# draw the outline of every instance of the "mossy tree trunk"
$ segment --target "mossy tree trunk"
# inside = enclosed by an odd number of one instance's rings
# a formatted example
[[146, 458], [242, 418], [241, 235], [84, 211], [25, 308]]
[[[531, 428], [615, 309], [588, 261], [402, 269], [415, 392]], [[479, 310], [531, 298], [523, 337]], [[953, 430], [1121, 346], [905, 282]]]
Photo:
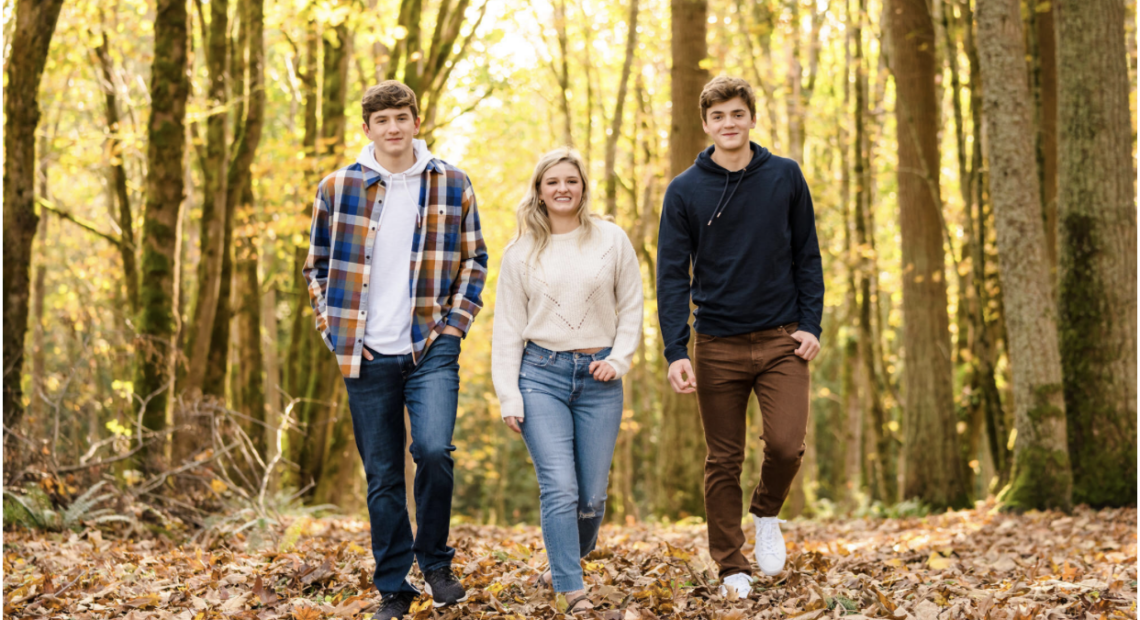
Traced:
[[[140, 309], [136, 322], [137, 334], [135, 349], [136, 367], [134, 386], [136, 414], [146, 429], [158, 430], [164, 427], [170, 391], [175, 315], [178, 306], [179, 224], [184, 192], [183, 159], [185, 147], [185, 115], [190, 86], [188, 75], [188, 18], [186, 2], [179, 0], [158, 0], [154, 28], [155, 47], [150, 89], [151, 111], [148, 126], [146, 201], [142, 238]], [[143, 467], [153, 467], [162, 449], [153, 446], [145, 452]]]
[[200, 238], [201, 256], [197, 272], [197, 293], [187, 341], [188, 368], [179, 390], [189, 393], [200, 390], [204, 381], [221, 288], [227, 205], [226, 171], [228, 166], [227, 131], [228, 114], [226, 108], [227, 98], [228, 0], [211, 0], [209, 32], [206, 52], [208, 77], [206, 154], [202, 169], [203, 187]]
[[[34, 197], [35, 133], [40, 117], [38, 89], [63, 0], [17, 0], [15, 11], [16, 26], [10, 43], [14, 52], [8, 60], [7, 84], [4, 90], [5, 126], [4, 130], [3, 221], [4, 340], [3, 345], [3, 421], [5, 428], [17, 431], [24, 412], [23, 396], [21, 384], [30, 295], [30, 268], [34, 237], [38, 223]], [[10, 435], [5, 432], [6, 456], [15, 454]]]
[[[306, 320], [306, 358], [299, 377], [304, 388], [302, 395], [307, 399], [297, 405], [297, 420], [306, 435], [295, 459], [300, 468], [300, 484], [318, 483], [323, 479], [338, 395], [343, 396], [343, 380], [334, 356], [330, 353], [310, 321]], [[346, 118], [345, 114], [351, 41], [351, 29], [344, 23], [326, 28], [323, 39], [320, 136], [317, 146], [323, 172], [330, 172], [340, 165], [345, 139]], [[315, 485], [306, 494], [307, 499], [313, 499], [316, 489]]]
[[234, 251], [236, 291], [234, 296], [238, 335], [238, 382], [232, 387], [236, 408], [249, 418], [247, 430], [262, 458], [266, 453], [264, 438], [265, 401], [261, 347], [260, 287], [258, 275], [258, 226], [251, 168], [261, 138], [264, 116], [265, 100], [264, 77], [264, 19], [263, 0], [241, 0], [241, 20], [248, 32], [243, 38], [247, 48], [235, 50], [247, 58], [243, 82], [246, 105], [237, 146], [227, 173], [227, 204], [242, 224], [236, 231], [237, 240]]
[[932, 17], [924, 0], [892, 0], [888, 13], [891, 62], [897, 90], [898, 193], [902, 263], [905, 364], [905, 474], [903, 494], [908, 498], [917, 498], [935, 508], [962, 507], [969, 504], [969, 487], [959, 450], [952, 390], [949, 325], [939, 182], [938, 105], [935, 92], [935, 38]]
[[977, 12], [979, 57], [987, 87], [984, 93], [984, 116], [989, 139], [986, 144], [991, 173], [991, 199], [994, 210], [1012, 370], [1014, 415], [1017, 433], [1010, 484], [1002, 494], [1002, 502], [1013, 509], [1070, 509], [1072, 477], [1069, 465], [1054, 294], [1049, 271], [1044, 222], [1042, 217], [1034, 140], [1032, 100], [1029, 93], [1019, 0], [979, 0]]
[[1074, 477], [1073, 500], [1095, 506], [1134, 505], [1137, 497], [1136, 406], [1137, 373], [1136, 204], [1128, 99], [1130, 90], [1124, 32], [1125, 8], [1121, 0], [1062, 1], [1055, 3], [1058, 47], [1059, 256], [1061, 349], [1070, 452]]

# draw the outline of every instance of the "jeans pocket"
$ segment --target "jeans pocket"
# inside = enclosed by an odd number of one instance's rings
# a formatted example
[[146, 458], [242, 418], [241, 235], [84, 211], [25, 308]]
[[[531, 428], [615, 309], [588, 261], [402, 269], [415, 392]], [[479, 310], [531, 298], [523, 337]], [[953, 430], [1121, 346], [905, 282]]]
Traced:
[[522, 362], [533, 367], [543, 368], [549, 365], [550, 361], [550, 358], [529, 350], [524, 350]]

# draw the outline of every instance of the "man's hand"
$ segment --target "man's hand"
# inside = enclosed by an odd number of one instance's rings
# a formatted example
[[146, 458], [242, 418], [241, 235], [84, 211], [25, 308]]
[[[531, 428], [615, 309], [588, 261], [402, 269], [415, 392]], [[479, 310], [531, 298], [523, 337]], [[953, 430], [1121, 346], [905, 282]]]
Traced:
[[821, 348], [817, 338], [811, 333], [804, 331], [797, 331], [790, 336], [801, 344], [795, 351], [796, 355], [810, 362], [817, 356]]
[[668, 372], [668, 379], [675, 392], [680, 393], [691, 393], [695, 392], [697, 386], [694, 372], [690, 360], [686, 358], [677, 360], [670, 364]]
[[603, 360], [592, 362], [589, 367], [589, 371], [595, 380], [602, 382], [607, 382], [615, 378], [617, 374], [613, 366]]
[[444, 335], [450, 335], [462, 338], [463, 336], [463, 332], [457, 328], [449, 325], [450, 326], [446, 326], [442, 333]]
[[509, 428], [515, 432], [521, 434], [520, 422], [522, 422], [523, 418], [512, 416], [504, 418], [504, 421]]
[[363, 353], [362, 351], [363, 356], [366, 360], [371, 361], [374, 359], [372, 355], [367, 348], [363, 348]]

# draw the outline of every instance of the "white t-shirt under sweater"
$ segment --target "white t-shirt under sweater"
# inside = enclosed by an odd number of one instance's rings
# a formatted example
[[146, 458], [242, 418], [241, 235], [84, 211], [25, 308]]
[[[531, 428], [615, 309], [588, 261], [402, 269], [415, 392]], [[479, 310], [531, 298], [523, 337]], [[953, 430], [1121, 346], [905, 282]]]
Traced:
[[643, 317], [643, 295], [641, 274], [634, 249], [624, 231], [615, 224], [595, 219], [588, 236], [583, 236], [584, 226], [569, 233], [552, 235], [549, 244], [537, 258], [530, 257], [533, 239], [528, 235], [510, 245], [504, 253], [498, 278], [494, 315], [492, 354], [492, 375], [503, 417], [524, 417], [522, 397], [518, 382], [524, 348], [528, 340], [549, 350], [558, 351], [613, 347], [606, 360], [621, 378], [628, 370], [640, 339]]
[[373, 246], [368, 283], [368, 307], [370, 311], [365, 324], [364, 344], [371, 350], [387, 355], [398, 355], [412, 352], [412, 308], [410, 284], [410, 269], [413, 249], [412, 245], [420, 208], [419, 200], [422, 172], [433, 157], [423, 140], [412, 140], [416, 161], [411, 168], [400, 173], [391, 173], [378, 164], [374, 155], [374, 144], [367, 143], [357, 158], [358, 163], [381, 174], [386, 186], [378, 229]]

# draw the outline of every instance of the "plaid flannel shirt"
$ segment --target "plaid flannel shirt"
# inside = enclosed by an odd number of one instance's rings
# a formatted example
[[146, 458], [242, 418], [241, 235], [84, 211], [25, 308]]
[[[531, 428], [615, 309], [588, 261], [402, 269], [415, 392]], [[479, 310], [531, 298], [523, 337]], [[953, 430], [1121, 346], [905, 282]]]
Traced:
[[[304, 270], [317, 327], [329, 349], [334, 352], [344, 377], [359, 378], [367, 312], [368, 293], [365, 287], [370, 277], [371, 257], [387, 189], [379, 173], [355, 163], [328, 175], [318, 186], [312, 219], [309, 252]], [[481, 293], [485, 280], [488, 257], [482, 237], [474, 192], [469, 177], [461, 170], [437, 158], [429, 162], [421, 177], [420, 206], [409, 273], [409, 293], [412, 303], [412, 332], [413, 359], [417, 361], [447, 326], [454, 326], [465, 334], [482, 306]]]

